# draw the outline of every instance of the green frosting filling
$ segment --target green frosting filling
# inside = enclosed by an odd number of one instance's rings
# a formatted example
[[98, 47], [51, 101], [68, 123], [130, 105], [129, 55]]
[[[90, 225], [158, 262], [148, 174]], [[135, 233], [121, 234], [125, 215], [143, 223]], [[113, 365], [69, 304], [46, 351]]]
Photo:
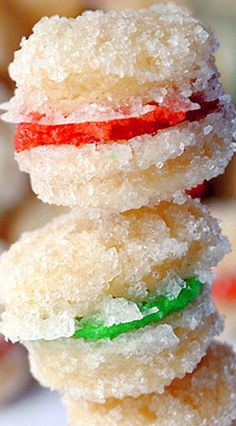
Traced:
[[[162, 320], [167, 316], [177, 311], [185, 308], [189, 304], [193, 302], [201, 291], [203, 284], [197, 279], [193, 277], [185, 280], [185, 287], [180, 292], [176, 298], [171, 298], [165, 295], [156, 296], [149, 296], [147, 300], [136, 304], [143, 315], [144, 315], [142, 319], [136, 320], [129, 322], [116, 324], [109, 326], [104, 325], [103, 323], [94, 317], [86, 319], [77, 319], [78, 328], [72, 337], [75, 338], [82, 338], [86, 340], [113, 339], [120, 335], [120, 334], [135, 330], [142, 328], [152, 323], [160, 322]], [[153, 308], [157, 308], [157, 312], [151, 313], [147, 313]]]

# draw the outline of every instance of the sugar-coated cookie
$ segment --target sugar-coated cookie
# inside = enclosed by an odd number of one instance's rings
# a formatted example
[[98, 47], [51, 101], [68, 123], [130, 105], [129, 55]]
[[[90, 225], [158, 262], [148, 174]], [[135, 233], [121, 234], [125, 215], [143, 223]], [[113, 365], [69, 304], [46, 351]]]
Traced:
[[82, 400], [76, 400], [67, 395], [63, 400], [69, 412], [70, 422], [70, 426], [84, 426], [89, 424], [91, 426], [166, 426], [203, 426], [201, 425], [231, 426], [232, 422], [236, 417], [236, 361], [235, 356], [229, 347], [217, 343], [213, 343], [206, 356], [202, 361], [194, 372], [185, 376], [182, 380], [176, 379], [165, 391], [162, 395], [156, 394], [144, 395], [137, 399], [130, 398], [126, 398], [122, 400], [114, 399], [107, 400], [105, 404], [98, 404]]
[[[163, 202], [153, 209], [144, 208], [140, 210], [109, 216], [103, 216], [97, 219], [81, 218], [76, 210], [57, 218], [41, 229], [23, 235], [0, 259], [0, 291], [5, 310], [2, 316], [1, 329], [7, 337], [13, 341], [42, 339], [51, 340], [62, 337], [71, 337], [77, 328], [76, 318], [89, 318], [95, 314], [109, 316], [113, 312], [115, 322], [124, 322], [139, 319], [140, 313], [136, 304], [164, 293], [175, 299], [185, 285], [184, 279], [195, 277], [203, 283], [211, 282], [211, 267], [217, 264], [228, 250], [227, 240], [221, 236], [217, 221], [212, 219], [207, 211], [199, 202], [189, 199], [184, 205]], [[198, 290], [193, 299], [197, 297]], [[123, 312], [123, 317], [118, 312]]]
[[17, 86], [14, 97], [6, 106], [5, 119], [19, 123], [15, 135], [16, 158], [22, 171], [30, 173], [33, 190], [43, 201], [60, 205], [79, 206], [83, 214], [90, 214], [94, 209], [118, 212], [157, 203], [164, 199], [179, 198], [189, 189], [222, 173], [232, 156], [233, 150], [231, 142], [235, 127], [235, 115], [230, 97], [225, 95], [219, 82], [214, 57], [217, 42], [211, 30], [194, 17], [187, 9], [169, 4], [146, 9], [106, 12], [87, 12], [75, 19], [54, 17], [41, 20], [34, 28], [33, 33], [22, 45], [10, 67], [10, 74]]

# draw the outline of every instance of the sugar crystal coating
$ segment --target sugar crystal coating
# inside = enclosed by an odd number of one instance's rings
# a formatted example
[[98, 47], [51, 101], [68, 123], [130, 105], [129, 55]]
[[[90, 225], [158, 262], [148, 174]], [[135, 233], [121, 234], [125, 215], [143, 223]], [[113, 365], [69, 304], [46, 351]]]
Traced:
[[76, 399], [83, 398], [103, 403], [108, 397], [122, 398], [126, 396], [137, 397], [141, 394], [153, 392], [163, 392], [165, 386], [169, 385], [175, 377], [182, 377], [188, 372], [192, 372], [205, 353], [213, 337], [219, 335], [222, 330], [222, 321], [216, 312], [211, 300], [208, 288], [203, 295], [195, 301], [195, 303], [186, 310], [184, 321], [181, 317], [182, 312], [171, 316], [158, 325], [147, 326], [142, 329], [121, 335], [113, 340], [105, 339], [98, 342], [87, 342], [82, 339], [77, 340], [69, 339], [58, 339], [54, 341], [41, 340], [24, 342], [29, 352], [32, 371], [36, 378], [44, 385], [62, 393], [66, 392]]
[[184, 96], [189, 93], [203, 89], [209, 80], [216, 72], [212, 54], [217, 46], [215, 38], [210, 30], [183, 8], [169, 4], [135, 11], [129, 10], [118, 12], [87, 12], [75, 19], [60, 18], [56, 16], [42, 19], [33, 29], [33, 33], [27, 40], [23, 39], [20, 50], [16, 52], [14, 61], [10, 67], [10, 76], [18, 83], [15, 97], [9, 108], [22, 112], [29, 113], [33, 111], [50, 114], [59, 111], [66, 115], [78, 109], [80, 105], [91, 104], [111, 105], [115, 107], [120, 104], [130, 104], [130, 98], [141, 98], [145, 101], [160, 99], [168, 88], [172, 92], [178, 92]]
[[162, 395], [156, 394], [142, 395], [138, 399], [128, 398], [121, 400], [112, 398], [107, 400], [103, 405], [81, 399], [77, 400], [66, 393], [64, 400], [65, 406], [69, 412], [70, 426], [81, 426], [87, 424], [91, 426], [136, 426], [201, 426], [205, 425], [226, 426], [231, 426], [232, 422], [236, 416], [236, 359], [231, 349], [225, 345], [213, 342], [205, 357], [192, 374], [188, 374], [181, 380], [175, 379]]
[[155, 291], [165, 278], [176, 275], [182, 278], [198, 277], [203, 283], [211, 280], [210, 268], [218, 263], [228, 249], [227, 240], [220, 235], [218, 223], [211, 218], [207, 210], [196, 201], [189, 199], [184, 205], [163, 202], [154, 209], [144, 208], [138, 211], [132, 211], [119, 215], [103, 216], [96, 220], [81, 218], [76, 210], [58, 218], [39, 230], [26, 234], [3, 255], [0, 261], [1, 274], [0, 279], [1, 296], [5, 305], [5, 311], [2, 315], [1, 329], [7, 337], [14, 341], [19, 340], [53, 339], [73, 336], [75, 329], [75, 318], [94, 314], [106, 296], [123, 297], [136, 301], [141, 300], [147, 295], [148, 290]]

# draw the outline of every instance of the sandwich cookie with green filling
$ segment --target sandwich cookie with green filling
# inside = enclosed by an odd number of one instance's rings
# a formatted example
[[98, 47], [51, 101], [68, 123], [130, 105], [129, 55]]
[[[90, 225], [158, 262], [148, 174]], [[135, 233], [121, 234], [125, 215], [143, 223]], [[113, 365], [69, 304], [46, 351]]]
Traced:
[[56, 219], [41, 229], [24, 235], [0, 260], [1, 277], [0, 284], [5, 310], [2, 315], [1, 328], [6, 336], [13, 341], [22, 340], [29, 350], [33, 372], [40, 382], [64, 393], [66, 389], [74, 397], [79, 396], [100, 402], [109, 397], [121, 398], [128, 395], [135, 397], [147, 392], [161, 392], [173, 379], [193, 370], [204, 354], [212, 338], [221, 332], [222, 323], [210, 298], [211, 267], [217, 264], [228, 249], [227, 241], [220, 233], [217, 221], [211, 218], [208, 212], [200, 203], [189, 198], [182, 206], [169, 202], [162, 202], [155, 208], [145, 208], [124, 213], [102, 216], [97, 220], [81, 217], [77, 210]]

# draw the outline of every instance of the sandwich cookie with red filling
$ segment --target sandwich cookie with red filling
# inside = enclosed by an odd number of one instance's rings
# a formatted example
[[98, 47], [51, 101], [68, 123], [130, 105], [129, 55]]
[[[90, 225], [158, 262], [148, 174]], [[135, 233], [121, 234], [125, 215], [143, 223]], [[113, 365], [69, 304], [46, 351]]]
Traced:
[[218, 44], [211, 30], [194, 17], [186, 9], [171, 5], [159, 5], [148, 9], [105, 12], [87, 12], [76, 19], [54, 17], [42, 19], [34, 28], [31, 36], [23, 41], [10, 68], [10, 74], [17, 87], [14, 96], [6, 106], [5, 119], [18, 123], [15, 138], [16, 158], [22, 171], [30, 173], [33, 189], [43, 201], [60, 205], [79, 206], [84, 215], [102, 209], [115, 212], [156, 204], [162, 200], [181, 197], [184, 191], [216, 176], [223, 172], [233, 153], [231, 141], [235, 125], [235, 117], [230, 97], [225, 95], [219, 82], [213, 56]]

